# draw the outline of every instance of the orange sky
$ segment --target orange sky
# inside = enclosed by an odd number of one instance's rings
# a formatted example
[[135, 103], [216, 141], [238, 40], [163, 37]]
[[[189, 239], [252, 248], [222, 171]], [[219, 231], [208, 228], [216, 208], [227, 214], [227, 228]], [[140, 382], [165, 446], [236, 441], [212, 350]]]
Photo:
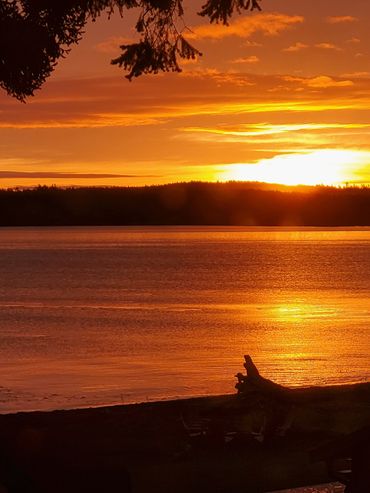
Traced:
[[88, 26], [85, 38], [57, 68], [47, 84], [26, 105], [13, 100], [2, 91], [0, 95], [0, 187], [46, 184], [69, 185], [139, 185], [180, 181], [241, 179], [288, 183], [370, 183], [370, 6], [367, 0], [326, 0], [322, 2], [307, 0], [262, 0], [263, 12], [234, 17], [229, 27], [208, 24], [195, 14], [200, 5], [185, 0], [187, 22], [192, 28], [187, 37], [205, 54], [198, 62], [183, 64], [183, 73], [147, 76], [128, 82], [119, 68], [110, 65], [110, 60], [119, 54], [118, 44], [134, 37], [135, 12], [128, 12], [122, 21], [117, 15], [109, 21], [104, 17]]

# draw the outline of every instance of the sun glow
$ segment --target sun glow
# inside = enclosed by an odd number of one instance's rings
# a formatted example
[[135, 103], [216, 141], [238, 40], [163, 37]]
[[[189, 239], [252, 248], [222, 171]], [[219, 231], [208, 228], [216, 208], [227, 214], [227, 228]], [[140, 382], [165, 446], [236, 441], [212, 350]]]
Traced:
[[355, 171], [363, 167], [369, 159], [367, 153], [357, 151], [341, 150], [315, 150], [299, 154], [295, 153], [278, 155], [270, 159], [263, 159], [255, 164], [239, 163], [229, 165], [224, 167], [224, 170], [218, 178], [222, 180], [253, 181], [271, 183], [278, 183], [288, 185], [337, 185], [355, 180]]

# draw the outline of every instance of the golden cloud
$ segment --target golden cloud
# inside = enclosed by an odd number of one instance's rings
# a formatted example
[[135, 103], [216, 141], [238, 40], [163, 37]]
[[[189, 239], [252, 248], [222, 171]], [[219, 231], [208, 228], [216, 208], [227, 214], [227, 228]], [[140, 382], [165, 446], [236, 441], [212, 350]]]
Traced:
[[320, 123], [309, 123], [275, 124], [264, 123], [258, 124], [222, 125], [214, 127], [186, 127], [179, 129], [182, 134], [182, 139], [200, 142], [214, 142], [239, 143], [250, 144], [252, 141], [254, 146], [259, 144], [274, 143], [276, 146], [289, 143], [292, 148], [297, 145], [301, 147], [303, 141], [307, 146], [309, 142], [316, 146], [328, 144], [350, 135], [353, 143], [353, 135], [360, 136], [367, 141], [370, 130], [370, 124], [358, 124], [346, 123], [342, 124]]
[[360, 39], [356, 37], [353, 37], [351, 38], [346, 41], [347, 43], [356, 44], [360, 43], [361, 41]]
[[298, 42], [282, 50], [285, 52], [296, 52], [300, 51], [309, 47], [307, 44], [303, 44], [303, 43]]
[[129, 178], [148, 177], [144, 175], [130, 174], [97, 173], [66, 172], [52, 171], [24, 171], [4, 170], [0, 170], [0, 178], [29, 178], [33, 179], [52, 178], [87, 178], [91, 179], [112, 178]]
[[[353, 81], [348, 79], [343, 80], [341, 79], [335, 79], [329, 76], [325, 75], [319, 75], [315, 77], [311, 78], [306, 78], [294, 76], [286, 75], [281, 77], [283, 81], [298, 85], [298, 86], [305, 86], [311, 88], [319, 89], [336, 88], [345, 88], [352, 87], [355, 85]], [[291, 91], [291, 87], [287, 89]]]
[[261, 60], [257, 57], [258, 56], [253, 55], [246, 57], [238, 58], [232, 61], [231, 63], [236, 64], [252, 64], [257, 63]]
[[334, 111], [351, 109], [364, 111], [370, 107], [370, 87], [368, 79], [356, 79], [356, 85], [352, 80], [345, 78], [335, 78], [325, 75], [309, 78], [286, 76], [247, 74], [243, 72], [224, 72], [208, 69], [207, 70], [189, 71], [179, 75], [168, 75], [161, 79], [161, 84], [153, 82], [154, 77], [148, 76], [132, 83], [124, 83], [120, 77], [73, 80], [52, 81], [25, 106], [4, 96], [0, 100], [0, 109], [1, 115], [0, 128], [74, 128], [131, 127], [164, 124], [175, 119], [197, 116], [257, 114], [275, 114], [279, 112], [311, 112]]
[[359, 72], [355, 72], [342, 74], [342, 77], [347, 78], [370, 78], [370, 72], [366, 71], [357, 71]]
[[254, 34], [259, 32], [265, 35], [275, 35], [305, 21], [302, 16], [294, 16], [276, 13], [263, 13], [240, 18], [227, 26], [220, 24], [206, 24], [194, 27], [187, 37], [193, 39], [221, 39], [226, 37], [235, 36], [242, 38], [248, 38]]
[[[247, 87], [254, 86], [257, 84], [251, 81], [249, 76], [243, 73], [236, 73], [233, 71], [223, 72], [218, 70], [214, 68], [208, 68], [200, 70], [192, 70], [184, 71], [180, 73], [180, 77], [184, 77], [192, 80], [201, 79], [206, 82], [206, 80], [216, 82], [217, 86], [220, 87], [225, 84], [229, 85], [233, 85], [239, 87]], [[240, 62], [231, 62], [234, 63], [242, 63]]]
[[354, 22], [359, 20], [357, 18], [352, 16], [347, 15], [345, 16], [333, 16], [327, 17], [326, 21], [330, 24], [334, 24], [349, 23]]
[[323, 75], [312, 78], [303, 80], [302, 81], [305, 85], [311, 88], [321, 88], [342, 87], [346, 87], [353, 86], [354, 82], [350, 80], [336, 80], [328, 76]]
[[130, 44], [134, 42], [134, 39], [125, 37], [113, 36], [100, 43], [96, 45], [95, 46], [95, 50], [101, 53], [114, 54], [115, 54], [120, 51], [120, 46], [123, 45]]
[[327, 50], [342, 51], [342, 49], [331, 43], [326, 42], [322, 42], [322, 43], [315, 44], [315, 47], [321, 49]]

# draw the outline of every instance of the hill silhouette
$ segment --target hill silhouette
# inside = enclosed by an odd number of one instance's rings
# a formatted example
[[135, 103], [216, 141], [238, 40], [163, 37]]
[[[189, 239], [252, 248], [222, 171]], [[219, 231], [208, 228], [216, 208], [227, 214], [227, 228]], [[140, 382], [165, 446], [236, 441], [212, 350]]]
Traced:
[[370, 187], [348, 187], [344, 188], [324, 187], [274, 187], [246, 182], [211, 183], [199, 182], [190, 182], [156, 186], [134, 187], [93, 187], [63, 188], [40, 186], [33, 189], [16, 189], [0, 190], [0, 226], [122, 225], [216, 225], [235, 226], [239, 225], [254, 226], [370, 226]]

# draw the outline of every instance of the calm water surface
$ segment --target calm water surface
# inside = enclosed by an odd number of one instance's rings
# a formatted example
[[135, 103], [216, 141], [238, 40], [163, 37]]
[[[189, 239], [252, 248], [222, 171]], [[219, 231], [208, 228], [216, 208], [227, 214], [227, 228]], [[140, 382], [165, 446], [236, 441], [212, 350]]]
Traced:
[[0, 230], [0, 411], [60, 408], [130, 402], [194, 395], [234, 392], [234, 374], [242, 369], [243, 354], [250, 353], [264, 375], [283, 384], [294, 386], [337, 384], [370, 380], [370, 229], [344, 230], [228, 228], [21, 228]]

